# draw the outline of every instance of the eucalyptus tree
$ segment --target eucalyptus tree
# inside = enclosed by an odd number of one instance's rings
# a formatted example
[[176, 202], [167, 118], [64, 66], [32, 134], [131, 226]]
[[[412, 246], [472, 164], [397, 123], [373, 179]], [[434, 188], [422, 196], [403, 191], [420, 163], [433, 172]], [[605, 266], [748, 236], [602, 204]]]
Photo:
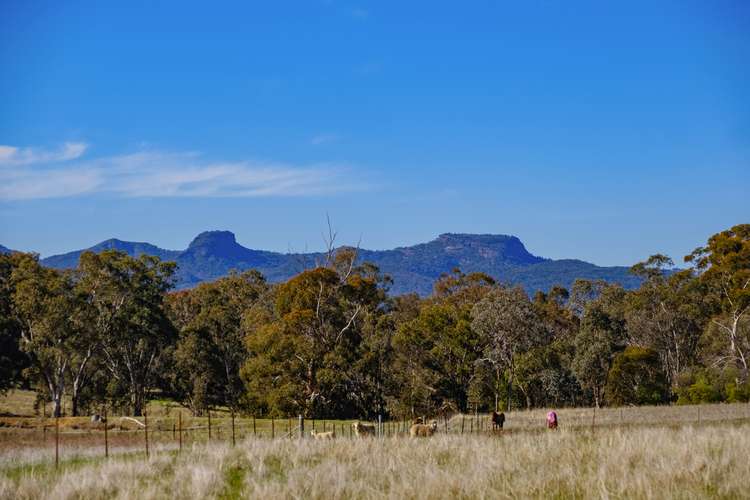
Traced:
[[474, 366], [481, 353], [479, 338], [471, 327], [470, 309], [445, 301], [425, 301], [420, 310], [418, 316], [412, 320], [401, 325], [394, 336], [394, 349], [398, 352], [399, 361], [398, 365], [404, 376], [403, 396], [407, 401], [413, 415], [451, 409], [466, 410], [468, 393], [475, 370]]
[[11, 273], [13, 269], [15, 260], [10, 253], [4, 254], [0, 252], [0, 395], [20, 382], [22, 369], [29, 363], [26, 357], [19, 349], [20, 333], [20, 325], [13, 312]]
[[519, 355], [537, 346], [543, 345], [549, 341], [550, 335], [525, 292], [520, 288], [498, 288], [492, 290], [473, 307], [471, 327], [480, 335], [483, 348], [482, 360], [491, 363], [499, 379], [501, 369], [507, 371], [508, 410], [511, 410], [513, 381], [516, 370], [516, 361]]
[[240, 368], [247, 358], [247, 351], [242, 326], [243, 314], [268, 293], [269, 287], [261, 273], [253, 270], [242, 273], [232, 272], [229, 276], [210, 283], [204, 283], [191, 290], [179, 292], [168, 296], [167, 301], [170, 318], [179, 331], [179, 339], [172, 358], [174, 369], [173, 385], [182, 397], [186, 398], [195, 411], [200, 411], [212, 405], [225, 405], [238, 411], [244, 389], [240, 374]]
[[53, 404], [53, 415], [60, 416], [63, 399], [69, 380], [73, 387], [73, 413], [77, 414], [77, 396], [86, 379], [88, 366], [95, 348], [95, 339], [88, 321], [87, 308], [82, 296], [78, 292], [70, 274], [44, 267], [40, 264], [36, 255], [16, 253], [11, 256], [12, 266], [10, 281], [12, 306], [11, 311], [20, 329], [20, 349], [28, 356], [30, 363], [29, 375], [39, 379], [48, 392], [49, 398]]
[[535, 405], [574, 405], [581, 397], [581, 388], [572, 370], [572, 362], [575, 355], [575, 338], [580, 326], [580, 319], [568, 306], [570, 295], [566, 288], [554, 286], [546, 293], [540, 291], [535, 294], [533, 304], [545, 328], [549, 333], [551, 339], [550, 343], [533, 349], [523, 354], [517, 375], [518, 386], [524, 394], [528, 406]]
[[573, 284], [567, 298], [567, 306], [575, 315], [579, 317], [583, 316], [587, 305], [601, 296], [604, 291], [611, 285], [603, 280], [598, 280], [576, 279]]
[[685, 258], [686, 262], [692, 262], [700, 275], [700, 279], [710, 290], [716, 305], [716, 310], [711, 322], [724, 340], [726, 345], [723, 355], [719, 357], [718, 362], [725, 366], [733, 365], [739, 369], [742, 381], [747, 381], [750, 362], [750, 330], [747, 319], [750, 314], [750, 224], [740, 224], [710, 237], [706, 246], [698, 248]]
[[154, 379], [157, 360], [163, 350], [175, 341], [174, 330], [165, 313], [164, 302], [165, 293], [171, 288], [171, 279], [175, 267], [174, 263], [162, 262], [156, 257], [145, 255], [135, 258], [118, 251], [110, 250], [101, 253], [85, 252], [80, 256], [79, 271], [79, 286], [86, 291], [86, 299], [93, 311], [92, 326], [95, 330], [105, 365], [111, 376], [124, 387], [134, 414], [141, 416], [147, 391]]
[[694, 276], [690, 269], [672, 273], [673, 261], [664, 255], [657, 254], [631, 268], [631, 272], [641, 277], [643, 282], [640, 288], [629, 293], [626, 302], [626, 316], [629, 345], [655, 349], [671, 386], [675, 384], [680, 373], [691, 366], [695, 361], [699, 339], [705, 326], [707, 308], [705, 304], [705, 288]]
[[410, 405], [406, 398], [402, 399], [408, 379], [401, 363], [400, 352], [396, 350], [395, 343], [399, 327], [411, 321], [419, 315], [422, 299], [415, 293], [388, 298], [377, 311], [368, 311], [364, 318], [358, 357], [353, 370], [353, 389], [352, 396], [358, 408], [371, 408], [372, 414], [388, 414], [392, 416], [410, 416]]
[[495, 280], [483, 273], [466, 274], [454, 268], [451, 273], [442, 275], [435, 283], [432, 296], [418, 304], [417, 314], [399, 323], [393, 338], [395, 357], [393, 370], [401, 382], [402, 412], [411, 416], [452, 409], [466, 410], [470, 389], [475, 394], [482, 389], [480, 384], [486, 377], [476, 362], [481, 356], [481, 347], [478, 335], [471, 329], [471, 311], [473, 306], [495, 286]]
[[303, 414], [310, 416], [354, 415], [366, 409], [358, 408], [353, 394], [356, 390], [354, 372], [363, 336], [362, 329], [367, 315], [377, 312], [385, 299], [385, 286], [387, 281], [374, 266], [356, 263], [356, 253], [350, 249], [344, 249], [331, 256], [325, 266], [305, 271], [274, 289], [274, 303], [271, 311], [264, 307], [255, 308], [246, 315], [244, 325], [249, 356], [242, 369], [242, 374], [250, 400], [260, 408], [276, 414]]
[[491, 290], [497, 285], [496, 280], [487, 274], [479, 272], [475, 272], [466, 274], [458, 268], [454, 268], [450, 273], [443, 273], [436, 281], [433, 288], [433, 298], [440, 301], [446, 301], [454, 304], [468, 306], [470, 307], [480, 300]]
[[668, 400], [669, 394], [669, 384], [663, 370], [663, 366], [656, 351], [650, 348], [635, 346], [629, 346], [616, 356], [607, 377], [607, 391], [606, 398], [609, 404], [620, 406], [625, 405], [659, 404]]
[[578, 332], [574, 339], [575, 353], [572, 363], [572, 369], [581, 387], [591, 392], [594, 402], [597, 407], [603, 402], [608, 373], [617, 354], [625, 348], [626, 342], [626, 331], [624, 315], [624, 304], [626, 293], [620, 286], [610, 285], [602, 288], [595, 299], [586, 303]]

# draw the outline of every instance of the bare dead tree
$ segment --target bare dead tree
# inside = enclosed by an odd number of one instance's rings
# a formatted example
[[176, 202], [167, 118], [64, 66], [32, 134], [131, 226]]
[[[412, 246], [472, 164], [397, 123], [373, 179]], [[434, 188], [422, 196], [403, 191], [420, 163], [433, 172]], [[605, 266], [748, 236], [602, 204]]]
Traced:
[[337, 232], [333, 230], [329, 214], [326, 212], [326, 217], [328, 232], [328, 234], [322, 233], [321, 235], [323, 239], [325, 247], [325, 263], [320, 267], [328, 267], [332, 265], [334, 260], [335, 252], [335, 241], [337, 236]]

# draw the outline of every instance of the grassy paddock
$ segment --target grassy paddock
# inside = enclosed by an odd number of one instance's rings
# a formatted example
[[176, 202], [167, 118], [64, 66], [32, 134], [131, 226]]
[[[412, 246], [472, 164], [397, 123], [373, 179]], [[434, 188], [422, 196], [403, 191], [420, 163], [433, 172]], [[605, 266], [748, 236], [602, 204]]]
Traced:
[[[556, 409], [561, 426], [570, 427], [610, 426], [631, 425], [671, 424], [681, 425], [691, 423], [699, 424], [709, 422], [750, 420], [750, 404], [744, 403], [728, 404], [682, 405], [664, 406], [649, 406], [593, 409], [595, 408], [570, 408]], [[507, 413], [506, 428], [511, 429], [522, 429], [537, 428], [544, 425], [548, 409], [535, 409], [514, 411]], [[453, 427], [460, 424], [455, 417], [450, 420]]]
[[[385, 422], [383, 439], [358, 440], [349, 437], [350, 421], [325, 421], [325, 430], [336, 429], [337, 439], [325, 443], [308, 438], [313, 422], [305, 421], [305, 440], [299, 440], [297, 419], [255, 419], [236, 418], [237, 446], [230, 446], [231, 421], [225, 412], [212, 413], [212, 442], [208, 442], [207, 417], [194, 417], [170, 402], [152, 401], [149, 405], [150, 457], [146, 457], [144, 429], [131, 420], [111, 417], [108, 429], [110, 459], [104, 459], [103, 426], [91, 424], [88, 417], [60, 418], [60, 468], [54, 466], [54, 420], [18, 415], [0, 417], [0, 498], [174, 498], [383, 498], [572, 498], [605, 497], [650, 498], [748, 498], [750, 470], [750, 404], [557, 410], [561, 428], [555, 432], [544, 429], [546, 409], [508, 412], [504, 432], [491, 432], [488, 415], [459, 415], [439, 420], [438, 434], [431, 439], [413, 440], [406, 437], [404, 422]], [[182, 451], [173, 429], [181, 413], [184, 430]], [[30, 399], [24, 393], [12, 395], [13, 404]], [[315, 421], [316, 430], [323, 431], [324, 421]]]
[[611, 497], [646, 498], [747, 497], [750, 466], [746, 451], [750, 448], [750, 423], [729, 422], [704, 425], [660, 426], [633, 428], [614, 426], [596, 430], [571, 428], [539, 433], [524, 432], [501, 435], [437, 435], [430, 439], [413, 440], [401, 437], [359, 440], [346, 438], [332, 441], [245, 439], [234, 448], [225, 444], [195, 444], [181, 453], [163, 449], [146, 459], [139, 455], [124, 455], [109, 459], [81, 458], [65, 463], [58, 472], [49, 464], [25, 465], [19, 462], [0, 470], [0, 498], [382, 498], [574, 498]]
[[[55, 420], [27, 417], [14, 419], [0, 419], [0, 471], [5, 464], [16, 463], [20, 459], [36, 463], [48, 461], [54, 458], [56, 437]], [[183, 449], [197, 444], [222, 443], [230, 444], [232, 439], [232, 423], [230, 418], [218, 412], [212, 416], [210, 441], [208, 417], [192, 417], [184, 410], [182, 421], [182, 435], [180, 440], [179, 420], [176, 416], [164, 417], [149, 417], [148, 440], [150, 448], [178, 449], [182, 440]], [[92, 424], [88, 417], [65, 417], [59, 419], [59, 455], [62, 460], [72, 460], [82, 457], [103, 456], [105, 448], [104, 424]], [[287, 440], [299, 438], [299, 425], [297, 419], [268, 419], [236, 418], [234, 433], [237, 442], [247, 439]], [[144, 418], [109, 417], [107, 439], [110, 455], [121, 453], [145, 452], [146, 436], [144, 428], [134, 421], [144, 423]], [[305, 436], [309, 436], [314, 424], [317, 431], [334, 431], [338, 437], [351, 437], [351, 420], [304, 420]]]

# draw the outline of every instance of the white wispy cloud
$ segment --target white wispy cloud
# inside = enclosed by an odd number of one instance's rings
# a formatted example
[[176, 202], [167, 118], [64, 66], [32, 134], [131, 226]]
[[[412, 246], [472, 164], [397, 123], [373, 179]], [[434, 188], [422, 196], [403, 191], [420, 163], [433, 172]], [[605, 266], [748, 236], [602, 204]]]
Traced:
[[211, 161], [196, 153], [169, 153], [154, 151], [144, 151], [136, 153], [74, 162], [29, 162], [0, 169], [0, 200], [20, 200], [67, 197], [101, 193], [107, 193], [127, 197], [229, 197], [298, 196], [320, 195], [367, 189], [367, 184], [352, 180], [351, 169], [344, 165], [322, 164], [302, 166], [279, 163], [254, 161], [224, 162]]
[[61, 147], [56, 150], [47, 150], [29, 147], [24, 148], [5, 145], [0, 145], [0, 166], [9, 165], [13, 166], [46, 163], [61, 162], [76, 159], [82, 156], [88, 148], [87, 143], [77, 142], [66, 142]]
[[76, 169], [50, 170], [25, 169], [25, 171], [13, 171], [5, 169], [0, 169], [0, 200], [18, 200], [67, 197], [79, 195], [93, 192], [103, 184], [100, 172], [91, 169], [81, 168]]

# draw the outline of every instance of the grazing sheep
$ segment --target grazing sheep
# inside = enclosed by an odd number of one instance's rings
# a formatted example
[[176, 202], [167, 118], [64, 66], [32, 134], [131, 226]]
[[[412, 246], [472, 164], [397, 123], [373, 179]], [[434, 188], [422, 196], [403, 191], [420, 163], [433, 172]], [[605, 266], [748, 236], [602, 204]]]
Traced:
[[492, 422], [493, 430], [497, 429], [502, 430], [504, 425], [505, 417], [504, 413], [498, 413], [495, 411], [493, 411], [492, 416]]
[[355, 436], [360, 437], [365, 437], [374, 436], [376, 433], [375, 424], [364, 423], [357, 421], [352, 424], [352, 426]]
[[334, 439], [335, 437], [334, 431], [322, 432], [316, 432], [315, 430], [311, 430], [311, 435], [314, 439], [319, 440], [325, 440]]
[[413, 424], [410, 428], [409, 433], [411, 437], [429, 437], [433, 435], [437, 430], [438, 424], [436, 420], [432, 420], [429, 424]]
[[547, 415], [547, 427], [550, 429], [557, 429], [558, 425], [558, 419], [557, 415], [555, 411], [550, 411]]

